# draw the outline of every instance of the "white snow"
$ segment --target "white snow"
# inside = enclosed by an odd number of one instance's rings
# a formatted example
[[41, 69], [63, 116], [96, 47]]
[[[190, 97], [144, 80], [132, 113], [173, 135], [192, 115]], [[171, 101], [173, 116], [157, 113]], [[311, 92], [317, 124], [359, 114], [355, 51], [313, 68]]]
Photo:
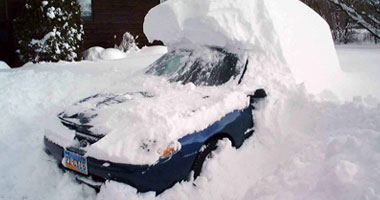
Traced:
[[46, 14], [49, 18], [54, 19], [55, 17], [55, 11], [56, 11], [55, 7], [51, 7], [49, 8], [48, 9]]
[[8, 64], [6, 62], [2, 61], [0, 61], [0, 70], [3, 69], [10, 69], [10, 65], [9, 67]]
[[[0, 70], [0, 143], [0, 170], [2, 174], [0, 181], [0, 199], [215, 199], [380, 199], [380, 167], [380, 105], [379, 98], [368, 94], [378, 94], [380, 89], [370, 82], [360, 82], [371, 75], [371, 80], [380, 80], [378, 68], [378, 47], [356, 47], [338, 46], [344, 76], [361, 74], [354, 79], [343, 79], [337, 85], [327, 84], [320, 95], [311, 95], [314, 89], [296, 84], [293, 78], [296, 74], [289, 60], [290, 50], [301, 51], [296, 48], [287, 48], [280, 33], [279, 25], [270, 9], [272, 2], [259, 0], [247, 3], [247, 8], [259, 9], [260, 23], [255, 25], [256, 30], [266, 34], [259, 43], [249, 43], [258, 47], [251, 49], [254, 54], [244, 53], [250, 60], [246, 76], [239, 87], [232, 81], [220, 87], [196, 87], [192, 85], [170, 84], [162, 78], [142, 75], [148, 65], [165, 53], [167, 49], [160, 47], [148, 47], [120, 59], [94, 61], [27, 64], [20, 69]], [[163, 145], [191, 129], [200, 129], [232, 109], [244, 107], [243, 94], [263, 86], [270, 96], [259, 104], [254, 115], [256, 129], [254, 137], [249, 138], [240, 149], [233, 148], [228, 140], [221, 141], [214, 157], [205, 163], [202, 174], [198, 179], [180, 183], [156, 197], [154, 193], [137, 194], [135, 189], [127, 185], [111, 181], [102, 186], [99, 195], [86, 186], [77, 184], [72, 173], [63, 173], [57, 166], [56, 161], [43, 152], [43, 136], [48, 132], [49, 138], [64, 145], [73, 134], [60, 124], [55, 115], [81, 99], [100, 92], [119, 93], [147, 90], [156, 96], [156, 107], [150, 102], [132, 102], [132, 106], [104, 113], [103, 119], [108, 118], [110, 127], [115, 126], [115, 132], [106, 136], [103, 141], [90, 150], [94, 154], [116, 160], [126, 156], [125, 160], [138, 163], [151, 162], [155, 158], [137, 150], [130, 152], [125, 150], [137, 146], [128, 137], [139, 143], [144, 136], [160, 136]], [[224, 36], [214, 40], [231, 48], [240, 44], [240, 34], [222, 35], [217, 28], [215, 34]], [[124, 117], [141, 126], [141, 120], [149, 120], [152, 125], [140, 127], [141, 137], [131, 131], [137, 130], [137, 126], [121, 126], [117, 120]], [[320, 59], [334, 59], [335, 52], [331, 50], [330, 41], [325, 44], [310, 44], [309, 48], [302, 50], [314, 53], [313, 47], [322, 48], [334, 55], [321, 55]], [[291, 11], [303, 13], [306, 9], [292, 0], [288, 0]], [[197, 108], [193, 115], [177, 111], [183, 106], [185, 111], [192, 107]], [[308, 62], [310, 70], [319, 69], [321, 62]], [[215, 99], [202, 101], [196, 98], [208, 93]], [[210, 0], [210, 7], [198, 7], [202, 9], [219, 8]], [[236, 7], [225, 0], [221, 0], [221, 7], [229, 5]], [[176, 1], [167, 1], [161, 8], [166, 7]], [[200, 1], [194, 0], [194, 5], [203, 5]], [[311, 77], [324, 82], [324, 77]], [[129, 113], [138, 114], [131, 120]], [[123, 133], [131, 135], [121, 138]], [[352, 89], [347, 84], [356, 85]], [[180, 97], [183, 102], [174, 100]], [[313, 56], [305, 52], [304, 56]]]
[[269, 13], [271, 17], [276, 30], [283, 50], [283, 54], [298, 84], [299, 83], [304, 83], [309, 92], [316, 94], [321, 92], [327, 87], [331, 87], [331, 85], [337, 85], [339, 80], [342, 79], [342, 74], [336, 54], [333, 41], [328, 24], [315, 12], [310, 8], [298, 0], [288, 0], [284, 1], [270, 0], [265, 1]]
[[47, 4], [48, 6], [48, 1], [42, 1], [42, 5], [44, 8]]
[[99, 58], [102, 60], [110, 60], [121, 59], [126, 57], [126, 54], [118, 49], [112, 48], [108, 48], [106, 49], [105, 49], [100, 53]]
[[380, 99], [380, 80], [378, 76], [380, 73], [380, 45], [338, 45], [337, 48], [341, 66], [344, 73], [344, 79], [335, 87], [331, 87], [331, 90], [340, 96], [340, 98], [345, 99], [349, 98], [353, 95], [362, 96], [364, 101], [374, 98]]

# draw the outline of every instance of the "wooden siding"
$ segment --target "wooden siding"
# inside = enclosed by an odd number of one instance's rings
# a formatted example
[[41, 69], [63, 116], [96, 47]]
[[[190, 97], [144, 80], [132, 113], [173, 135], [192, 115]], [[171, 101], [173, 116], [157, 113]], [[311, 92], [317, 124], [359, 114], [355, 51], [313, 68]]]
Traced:
[[120, 44], [122, 36], [125, 32], [129, 32], [135, 36], [139, 36], [137, 40], [140, 46], [149, 45], [149, 44], [143, 32], [143, 25], [144, 17], [151, 8], [159, 4], [160, 0], [92, 0], [92, 18], [84, 20], [85, 40], [84, 48], [95, 46], [112, 47], [116, 44]]

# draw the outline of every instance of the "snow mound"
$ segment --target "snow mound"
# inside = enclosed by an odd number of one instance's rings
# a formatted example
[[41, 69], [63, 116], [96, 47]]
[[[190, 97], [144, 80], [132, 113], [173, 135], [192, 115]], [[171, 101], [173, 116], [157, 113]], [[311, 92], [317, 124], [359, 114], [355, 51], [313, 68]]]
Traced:
[[104, 48], [102, 47], [94, 46], [96, 47], [92, 47], [87, 50], [83, 52], [83, 59], [86, 60], [93, 61], [100, 60], [100, 55], [103, 50], [104, 52]]
[[184, 44], [216, 46], [223, 47], [232, 51], [239, 49], [250, 50], [256, 54], [273, 54], [285, 59], [298, 83], [304, 83], [307, 89], [313, 93], [319, 93], [329, 85], [335, 84], [341, 75], [341, 71], [328, 25], [319, 15], [298, 0], [287, 0], [283, 1], [271, 0], [191, 0], [169, 0], [151, 9], [145, 18], [144, 25], [144, 32], [150, 41], [160, 40], [170, 47], [180, 47]]
[[0, 69], [10, 69], [10, 65], [9, 67], [8, 64], [2, 61], [0, 61]]
[[127, 54], [120, 50], [115, 48], [109, 48], [105, 49], [101, 47], [92, 47], [90, 48], [84, 52], [84, 57], [83, 55], [84, 60], [94, 61], [103, 60], [112, 60], [125, 58]]

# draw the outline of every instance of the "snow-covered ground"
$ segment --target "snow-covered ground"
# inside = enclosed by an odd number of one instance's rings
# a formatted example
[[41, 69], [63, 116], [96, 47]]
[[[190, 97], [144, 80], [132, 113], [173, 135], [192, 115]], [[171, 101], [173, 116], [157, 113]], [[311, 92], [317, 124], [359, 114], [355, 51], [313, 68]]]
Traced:
[[[380, 104], [377, 95], [367, 96], [370, 91], [379, 93], [379, 86], [365, 80], [380, 80], [380, 75], [378, 66], [380, 51], [379, 46], [338, 46], [337, 50], [344, 73], [362, 77], [349, 84], [355, 85], [355, 90], [347, 89], [344, 97], [327, 91], [318, 96], [310, 95], [303, 87], [290, 91], [280, 99], [269, 99], [261, 104], [255, 115], [257, 122], [256, 136], [250, 139], [239, 149], [232, 148], [228, 141], [222, 141], [214, 158], [206, 163], [201, 177], [194, 181], [179, 183], [155, 198], [162, 199], [380, 199], [380, 151]], [[151, 199], [156, 197], [153, 193], [137, 194], [134, 188], [117, 182], [107, 182], [98, 194], [86, 186], [78, 184], [71, 173], [63, 173], [57, 166], [56, 162], [44, 153], [42, 140], [46, 123], [67, 106], [81, 98], [106, 89], [117, 91], [123, 88], [123, 70], [135, 63], [146, 65], [159, 57], [165, 50], [157, 47], [152, 49], [146, 49], [139, 55], [119, 60], [92, 62], [27, 65], [19, 69], [0, 69], [0, 146], [0, 169], [2, 176], [0, 180], [0, 199]]]
[[[144, 75], [147, 66], [166, 52], [166, 47], [152, 47], [114, 57], [115, 50], [108, 51], [107, 59], [96, 59], [74, 63], [61, 62], [56, 64], [47, 63], [27, 64], [19, 69], [0, 69], [0, 168], [2, 175], [0, 182], [0, 199], [202, 199], [380, 199], [380, 115], [380, 93], [378, 88], [380, 77], [378, 66], [380, 48], [372, 46], [337, 46], [342, 69], [339, 65], [327, 24], [316, 14], [297, 0], [278, 1], [272, 0], [229, 0], [207, 1], [203, 0], [183, 1], [166, 1], [150, 11], [145, 20], [144, 30], [150, 40], [162, 39], [170, 50], [180, 46], [195, 49], [203, 45], [215, 45], [248, 58], [249, 62], [242, 84], [238, 86], [231, 80], [221, 87], [196, 87], [191, 83], [186, 85], [171, 83], [157, 77]], [[187, 100], [192, 100], [193, 92], [217, 92], [226, 96], [246, 97], [247, 92], [263, 86], [270, 96], [259, 104], [254, 114], [256, 133], [239, 149], [234, 149], [227, 140], [221, 141], [213, 159], [206, 162], [198, 180], [180, 183], [156, 197], [154, 193], [137, 194], [135, 189], [127, 185], [115, 182], [106, 182], [98, 194], [86, 186], [76, 183], [74, 175], [58, 169], [56, 161], [44, 153], [42, 140], [47, 127], [58, 133], [63, 131], [56, 118], [57, 114], [80, 99], [102, 92], [120, 93], [149, 88], [158, 94], [178, 92], [188, 93]], [[179, 106], [168, 97], [170, 104], [163, 101], [152, 107], [157, 107], [153, 121], [160, 123], [157, 116], [168, 126], [146, 126], [147, 130], [158, 129], [160, 133], [171, 133], [163, 135], [148, 132], [151, 136], [181, 136], [208, 125], [226, 112], [243, 107], [235, 100], [226, 103], [214, 101], [219, 114], [212, 113], [211, 104], [184, 101], [186, 105], [203, 106], [201, 116], [189, 118], [189, 126], [183, 126], [185, 118], [170, 118], [165, 115], [177, 113]], [[125, 149], [117, 147], [134, 143], [123, 136], [123, 127], [117, 126], [118, 134], [107, 134], [112, 140], [97, 143], [88, 147], [100, 151], [89, 151], [95, 154], [114, 159], [123, 159]], [[145, 106], [141, 103], [130, 109], [133, 113], [143, 113], [141, 119], [150, 118], [149, 112], [141, 112]], [[127, 162], [138, 163], [136, 158], [144, 158], [134, 149]], [[118, 113], [110, 112], [100, 121], [118, 119]], [[155, 163], [156, 157], [147, 156], [143, 163]], [[147, 132], [136, 130], [136, 141]], [[164, 21], [168, 27], [155, 26]], [[117, 112], [123, 114], [124, 108], [117, 108]], [[53, 137], [57, 143], [62, 142], [59, 137]], [[93, 53], [101, 55], [100, 51], [95, 49]], [[177, 109], [170, 113], [169, 106]], [[197, 127], [190, 126], [199, 123]]]
[[340, 96], [348, 98], [353, 95], [364, 96], [371, 96], [380, 99], [380, 81], [379, 77], [380, 71], [380, 46], [371, 44], [363, 45], [356, 45], [353, 44], [349, 45], [339, 45], [336, 47], [342, 69], [345, 73], [347, 79], [338, 90], [337, 93], [341, 94]]

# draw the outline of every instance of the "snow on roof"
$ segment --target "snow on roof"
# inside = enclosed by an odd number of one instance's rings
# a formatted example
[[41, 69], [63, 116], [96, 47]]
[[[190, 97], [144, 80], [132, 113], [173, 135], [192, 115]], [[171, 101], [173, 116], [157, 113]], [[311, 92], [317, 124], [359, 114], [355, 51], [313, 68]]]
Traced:
[[169, 0], [151, 9], [145, 18], [144, 27], [144, 32], [150, 41], [161, 40], [166, 45], [172, 48], [188, 44], [216, 46], [223, 47], [232, 51], [239, 49], [252, 50], [255, 54], [274, 55], [280, 59], [284, 58], [298, 83], [304, 83], [309, 92], [318, 93], [325, 89], [327, 84], [334, 84], [340, 75], [341, 71], [328, 25], [319, 15], [298, 0], [200, 0]]
[[145, 18], [144, 25], [144, 32], [150, 41], [157, 40], [163, 41], [167, 46], [186, 43], [225, 47], [237, 47], [241, 49], [256, 49], [262, 46], [266, 43], [272, 43], [273, 37], [273, 28], [271, 25], [271, 21], [265, 9], [264, 1], [260, 0], [248, 1], [250, 0], [216, 0], [171, 0], [163, 3], [150, 10]]

